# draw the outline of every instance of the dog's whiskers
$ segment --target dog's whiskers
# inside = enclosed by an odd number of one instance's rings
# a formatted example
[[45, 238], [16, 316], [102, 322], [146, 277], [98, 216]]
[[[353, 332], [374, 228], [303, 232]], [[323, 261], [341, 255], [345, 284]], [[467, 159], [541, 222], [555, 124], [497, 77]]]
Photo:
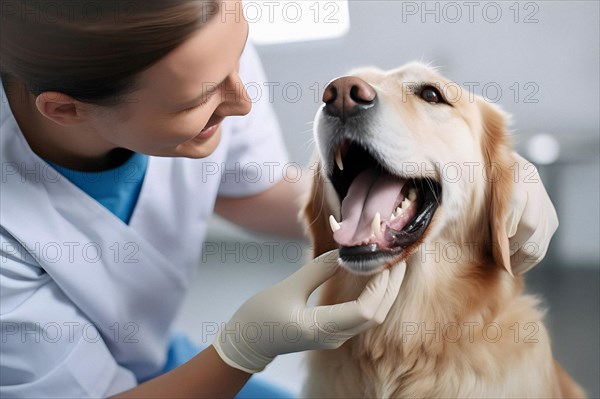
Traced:
[[434, 196], [434, 198], [437, 204], [440, 205], [440, 201], [438, 197], [438, 195], [430, 179], [425, 179], [425, 180], [427, 183]]

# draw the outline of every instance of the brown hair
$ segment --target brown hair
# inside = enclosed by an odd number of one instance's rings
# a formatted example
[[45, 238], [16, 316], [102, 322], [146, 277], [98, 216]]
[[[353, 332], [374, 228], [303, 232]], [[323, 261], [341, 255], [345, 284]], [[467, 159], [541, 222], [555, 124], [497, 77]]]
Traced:
[[1, 5], [0, 32], [0, 70], [3, 80], [15, 80], [36, 96], [47, 91], [61, 92], [83, 102], [105, 105], [119, 104], [119, 98], [136, 89], [136, 75], [155, 63], [180, 44], [218, 12], [219, 2], [211, 0], [52, 0], [38, 0], [34, 2], [15, 0], [3, 0]]

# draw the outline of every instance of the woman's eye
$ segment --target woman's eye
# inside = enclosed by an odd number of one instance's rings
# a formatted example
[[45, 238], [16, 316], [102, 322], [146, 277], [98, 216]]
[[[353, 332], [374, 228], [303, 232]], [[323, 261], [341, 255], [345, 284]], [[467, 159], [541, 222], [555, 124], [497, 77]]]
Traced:
[[436, 103], [445, 102], [442, 97], [438, 90], [434, 87], [430, 86], [427, 86], [422, 89], [420, 93], [420, 97], [424, 100], [430, 103]]
[[190, 112], [196, 109], [201, 107], [209, 102], [210, 98], [210, 96], [207, 97], [201, 100], [201, 102], [191, 107], [185, 109], [180, 112], [182, 112], [187, 113], [185, 112]]

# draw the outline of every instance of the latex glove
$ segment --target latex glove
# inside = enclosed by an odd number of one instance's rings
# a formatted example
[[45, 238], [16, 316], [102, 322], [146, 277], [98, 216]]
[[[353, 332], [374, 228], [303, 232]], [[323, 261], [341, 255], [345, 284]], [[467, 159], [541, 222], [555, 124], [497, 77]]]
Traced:
[[506, 226], [511, 250], [511, 266], [515, 275], [524, 273], [532, 268], [543, 259], [548, 249], [549, 243], [558, 226], [558, 218], [554, 207], [542, 183], [536, 167], [518, 154], [513, 153], [516, 162], [513, 179], [514, 185], [511, 199], [507, 214]]
[[221, 357], [228, 365], [252, 374], [261, 371], [279, 354], [317, 349], [331, 349], [339, 347], [348, 339], [355, 335], [383, 322], [399, 292], [406, 268], [405, 262], [395, 266], [391, 271], [387, 269], [372, 277], [361, 294], [356, 300], [341, 304], [309, 307], [306, 303], [311, 293], [338, 270], [338, 250], [322, 255], [301, 268], [285, 280], [255, 295], [242, 305], [227, 324], [219, 331], [213, 345]]

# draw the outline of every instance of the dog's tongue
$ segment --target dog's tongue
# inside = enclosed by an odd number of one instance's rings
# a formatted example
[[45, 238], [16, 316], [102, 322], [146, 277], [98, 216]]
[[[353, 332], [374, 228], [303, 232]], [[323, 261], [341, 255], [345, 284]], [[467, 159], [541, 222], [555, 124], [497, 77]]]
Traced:
[[[355, 178], [349, 188], [348, 193], [342, 203], [342, 220], [340, 224], [341, 228], [334, 233], [334, 241], [343, 246], [351, 246], [362, 245], [373, 240], [372, 233], [372, 223], [376, 213], [380, 213], [382, 221], [389, 218], [398, 203], [398, 198], [406, 181], [378, 171], [374, 168], [364, 171]], [[377, 228], [381, 229], [381, 224]]]

